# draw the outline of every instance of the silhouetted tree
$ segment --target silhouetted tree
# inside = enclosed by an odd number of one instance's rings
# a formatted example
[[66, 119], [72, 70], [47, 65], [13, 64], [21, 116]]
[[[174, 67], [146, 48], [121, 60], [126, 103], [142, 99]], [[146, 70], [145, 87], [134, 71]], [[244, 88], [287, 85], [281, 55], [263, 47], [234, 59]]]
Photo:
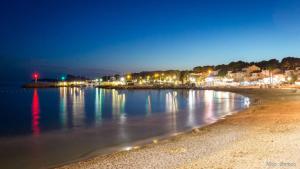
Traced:
[[282, 68], [286, 70], [291, 69], [295, 69], [296, 67], [300, 67], [300, 58], [291, 57], [287, 57], [283, 59], [282, 58], [281, 64]]
[[115, 74], [114, 76], [115, 80], [120, 80], [120, 75], [119, 74]]
[[183, 83], [187, 80], [189, 73], [189, 71], [180, 71], [180, 73], [179, 80]]
[[111, 78], [111, 76], [103, 76], [102, 79], [104, 81], [109, 81]]
[[280, 62], [276, 59], [272, 59], [267, 61], [261, 61], [254, 64], [256, 65], [262, 69], [267, 70], [273, 70], [277, 68], [280, 68], [281, 66]]
[[193, 71], [200, 73], [205, 73], [209, 71], [210, 70], [214, 70], [214, 66], [206, 65], [208, 66], [198, 66], [193, 68]]

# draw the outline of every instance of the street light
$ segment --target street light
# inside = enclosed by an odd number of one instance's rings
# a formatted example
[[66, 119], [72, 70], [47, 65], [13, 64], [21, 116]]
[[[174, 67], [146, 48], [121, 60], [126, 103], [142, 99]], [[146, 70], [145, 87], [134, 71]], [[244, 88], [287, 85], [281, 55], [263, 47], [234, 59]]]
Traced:
[[292, 79], [293, 78], [289, 76], [287, 79], [289, 83], [290, 83]]

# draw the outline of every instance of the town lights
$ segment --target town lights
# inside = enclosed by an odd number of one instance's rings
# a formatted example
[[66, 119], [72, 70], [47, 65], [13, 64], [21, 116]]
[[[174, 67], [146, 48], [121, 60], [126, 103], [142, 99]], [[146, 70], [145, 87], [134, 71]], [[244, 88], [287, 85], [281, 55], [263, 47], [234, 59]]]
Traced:
[[195, 83], [196, 79], [192, 77], [191, 76], [189, 80], [193, 83]]
[[66, 79], [65, 75], [64, 77], [63, 75], [61, 78], [61, 81], [65, 81]]
[[125, 77], [129, 80], [131, 79], [131, 75], [129, 74]]
[[125, 80], [124, 76], [123, 78], [122, 76], [120, 79], [121, 82], [124, 82]]
[[35, 73], [32, 74], [32, 76], [35, 82], [37, 82], [38, 78], [39, 78], [39, 74], [35, 72]]
[[214, 78], [212, 77], [208, 77], [204, 80], [207, 82], [213, 82], [214, 80]]

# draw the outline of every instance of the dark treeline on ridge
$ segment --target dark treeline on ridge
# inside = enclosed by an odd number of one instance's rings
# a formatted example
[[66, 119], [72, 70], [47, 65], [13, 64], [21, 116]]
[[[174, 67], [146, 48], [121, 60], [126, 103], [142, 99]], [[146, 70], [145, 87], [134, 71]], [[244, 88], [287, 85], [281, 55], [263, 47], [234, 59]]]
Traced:
[[257, 62], [234, 61], [229, 63], [230, 64], [211, 65], [199, 66], [195, 67], [191, 70], [168, 70], [144, 71], [133, 73], [128, 73], [120, 75], [119, 74], [104, 76], [102, 77], [103, 81], [106, 81], [111, 79], [112, 76], [116, 80], [120, 79], [120, 77], [125, 75], [126, 78], [129, 74], [131, 79], [156, 79], [170, 77], [168, 78], [175, 77], [177, 78], [181, 81], [187, 80], [188, 75], [191, 73], [202, 73], [206, 74], [210, 71], [216, 71], [218, 72], [218, 76], [223, 76], [227, 75], [228, 71], [236, 72], [240, 71], [244, 68], [254, 65], [258, 66], [261, 70], [269, 70], [280, 69], [281, 71], [295, 69], [296, 67], [300, 67], [300, 58], [294, 57], [288, 57], [284, 58], [280, 61], [276, 59], [265, 60]]
[[253, 62], [237, 61], [231, 62], [228, 64], [214, 65], [198, 66], [193, 68], [193, 71], [198, 72], [200, 73], [209, 71], [210, 70], [219, 70], [219, 74], [220, 76], [225, 75], [229, 71], [234, 71], [232, 72], [240, 71], [244, 68], [253, 65], [255, 65], [259, 67], [264, 70], [282, 69], [283, 70], [295, 69], [296, 67], [300, 67], [300, 58], [292, 57], [288, 57], [284, 58], [280, 61], [276, 59], [265, 60], [258, 62]]

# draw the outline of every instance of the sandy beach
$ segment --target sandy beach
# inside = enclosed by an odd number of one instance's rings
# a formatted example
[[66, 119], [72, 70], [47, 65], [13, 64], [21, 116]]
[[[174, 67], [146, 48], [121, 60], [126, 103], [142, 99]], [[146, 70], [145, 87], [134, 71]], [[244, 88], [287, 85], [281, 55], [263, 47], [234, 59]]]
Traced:
[[242, 94], [251, 98], [252, 102], [250, 108], [211, 125], [200, 129], [194, 129], [193, 131], [175, 136], [128, 151], [117, 152], [109, 155], [100, 155], [87, 160], [82, 161], [63, 166], [60, 168], [83, 168], [87, 169], [98, 168], [135, 168], [139, 169], [144, 168], [169, 168], [177, 168], [184, 169], [193, 168], [197, 169], [202, 168], [219, 169], [274, 168], [300, 168], [300, 90], [294, 89], [218, 89], [230, 91]]

